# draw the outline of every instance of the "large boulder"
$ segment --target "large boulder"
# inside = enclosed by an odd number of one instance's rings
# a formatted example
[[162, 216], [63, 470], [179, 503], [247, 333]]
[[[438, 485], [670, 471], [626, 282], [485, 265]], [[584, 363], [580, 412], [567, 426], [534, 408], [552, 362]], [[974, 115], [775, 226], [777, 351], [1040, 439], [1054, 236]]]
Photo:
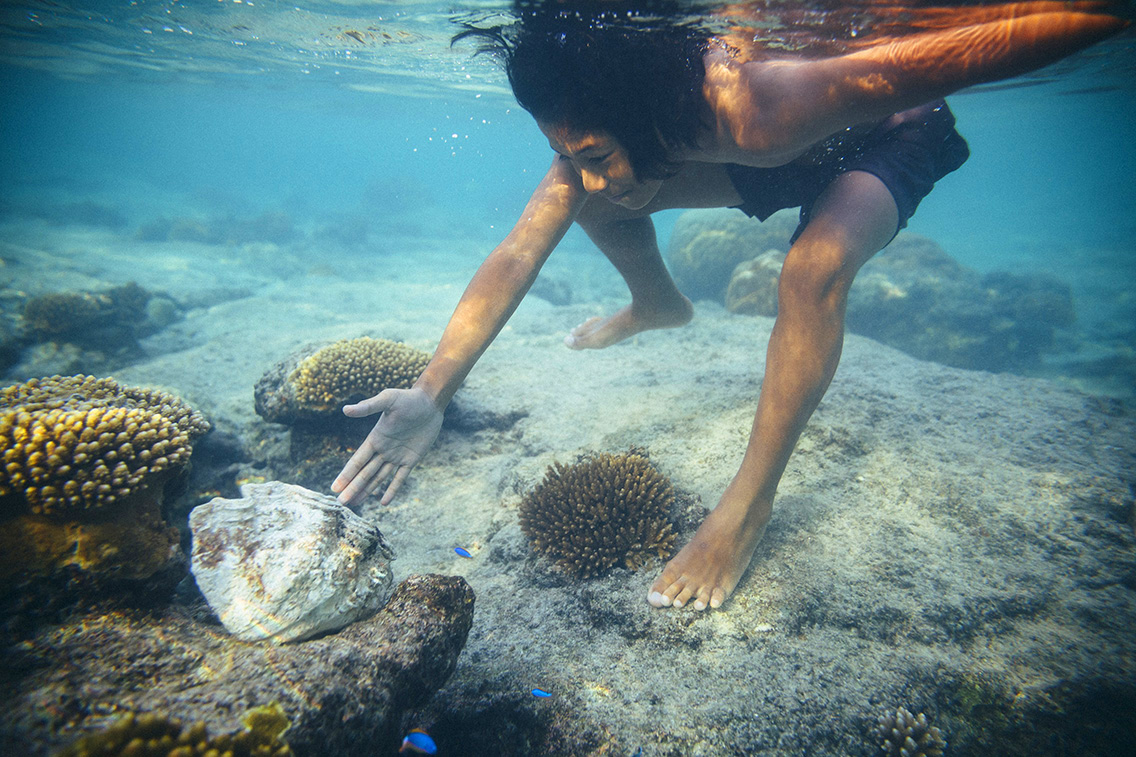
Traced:
[[667, 258], [668, 266], [680, 290], [692, 300], [708, 299], [723, 303], [732, 273], [738, 265], [768, 251], [788, 252], [790, 238], [798, 223], [795, 211], [779, 212], [763, 223], [748, 217], [734, 209], [685, 211], [677, 220], [670, 239]]
[[[1038, 366], [1043, 355], [1055, 347], [1058, 332], [1073, 325], [1075, 317], [1070, 287], [1050, 275], [995, 272], [983, 275], [958, 263], [930, 239], [905, 232], [862, 267], [850, 291], [846, 319], [847, 330], [870, 337], [920, 358], [963, 368], [997, 371], [1022, 371]], [[736, 266], [727, 289], [726, 306], [731, 312], [774, 317], [777, 313], [777, 288], [784, 255], [772, 251]]]
[[188, 723], [203, 723], [211, 735], [242, 731], [244, 717], [251, 709], [277, 703], [292, 726], [282, 736], [296, 754], [372, 755], [393, 754], [398, 747], [404, 710], [424, 704], [452, 673], [472, 623], [474, 594], [463, 578], [433, 575], [413, 576], [399, 585], [387, 605], [371, 618], [354, 624], [336, 634], [288, 645], [243, 642], [224, 632], [199, 598], [148, 614], [106, 610], [91, 612], [60, 626], [45, 626], [22, 644], [5, 647], [0, 679], [9, 699], [0, 716], [0, 739], [9, 754], [50, 755], [79, 738], [101, 731], [126, 712], [169, 716]]

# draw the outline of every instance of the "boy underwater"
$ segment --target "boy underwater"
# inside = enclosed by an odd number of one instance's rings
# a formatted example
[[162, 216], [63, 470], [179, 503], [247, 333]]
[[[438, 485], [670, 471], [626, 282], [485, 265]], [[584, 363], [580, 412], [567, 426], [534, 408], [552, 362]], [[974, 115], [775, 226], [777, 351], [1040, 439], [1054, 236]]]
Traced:
[[606, 318], [593, 318], [574, 328], [564, 340], [569, 349], [603, 349], [642, 331], [682, 326], [692, 319], [692, 303], [678, 291], [663, 262], [650, 215], [666, 208], [736, 207], [763, 220], [781, 208], [801, 206], [801, 219], [780, 274], [778, 306], [752, 429], [741, 466], [690, 542], [668, 562], [646, 597], [655, 607], [719, 608], [740, 581], [770, 520], [775, 491], [799, 436], [832, 379], [841, 354], [847, 293], [859, 268], [897, 234], [938, 179], [962, 165], [969, 152], [942, 97], [965, 87], [1019, 75], [1061, 59], [1126, 27], [1124, 20], [1091, 12], [1097, 5], [1047, 2], [953, 9], [958, 21], [913, 34], [856, 46], [852, 51], [812, 60], [771, 50], [742, 33], [711, 34], [697, 25], [642, 21], [624, 3], [566, 4], [520, 6], [513, 26], [468, 29], [454, 38], [474, 38], [503, 62], [516, 99], [535, 119], [556, 155], [516, 224], [482, 264], [465, 290], [428, 365], [411, 389], [391, 389], [343, 409], [349, 417], [382, 415], [331, 486], [341, 502], [353, 505], [388, 482], [380, 502], [387, 505], [439, 434], [446, 406], [470, 370], [507, 321], [572, 223], [578, 223], [625, 279], [632, 302]]

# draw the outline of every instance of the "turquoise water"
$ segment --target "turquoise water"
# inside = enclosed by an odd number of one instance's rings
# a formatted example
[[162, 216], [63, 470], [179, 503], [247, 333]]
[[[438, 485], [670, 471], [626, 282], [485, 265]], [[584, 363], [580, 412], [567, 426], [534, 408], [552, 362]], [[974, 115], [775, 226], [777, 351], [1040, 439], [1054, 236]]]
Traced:
[[[147, 246], [130, 243], [161, 237], [169, 265], [183, 257], [221, 285], [223, 254], [314, 270], [329, 256], [349, 280], [351, 267], [366, 269], [365, 286], [386, 295], [406, 281], [410, 296], [449, 308], [459, 289], [414, 285], [420, 251], [444, 248], [453, 239], [454, 270], [466, 272], [501, 239], [518, 215], [552, 157], [533, 120], [512, 101], [502, 73], [466, 48], [451, 49], [452, 19], [471, 13], [490, 15], [494, 3], [183, 0], [180, 2], [9, 2], [0, 4], [0, 306], [20, 301], [2, 275], [33, 267], [23, 252], [47, 250], [33, 264], [77, 265], [53, 254], [92, 243], [111, 246], [122, 239], [125, 255]], [[908, 227], [935, 240], [952, 256], [978, 271], [1048, 272], [1069, 283], [1077, 301], [1076, 351], [1055, 355], [1043, 373], [1093, 392], [1132, 398], [1136, 376], [1136, 45], [1131, 32], [1052, 68], [1008, 84], [962, 93], [950, 98], [973, 155], [964, 168], [941, 180]], [[891, 413], [908, 406], [872, 389], [872, 366], [854, 355], [835, 386], [835, 398], [796, 460], [801, 464], [785, 488], [789, 492], [770, 550], [789, 542], [812, 559], [821, 554], [875, 554], [877, 544], [849, 544], [838, 535], [813, 553], [806, 552], [813, 537], [802, 523], [887, 487], [886, 500], [913, 482], [911, 500], [968, 522], [961, 500], [975, 499], [976, 511], [1006, 505], [1005, 554], [998, 566], [1012, 590], [1048, 592], [1049, 571], [1096, 577], [1096, 573], [1044, 562], [1051, 554], [1040, 550], [1031, 571], [1022, 571], [1017, 532], [1034, 517], [1015, 510], [1037, 500], [1037, 511], [1062, 513], [1066, 489], [1105, 513], [1089, 522], [1128, 519], [1132, 494], [1114, 473], [1122, 465], [1097, 469], [1084, 461], [1099, 453], [1101, 460], [1121, 451], [1112, 436], [1102, 436], [1103, 452], [1090, 444], [1096, 428], [1081, 413], [1054, 414], [1053, 428], [1007, 401], [1009, 418], [1004, 425], [986, 426], [1004, 396], [993, 390], [973, 407], [945, 392], [962, 379], [941, 377], [944, 393], [929, 404], [934, 421]], [[451, 533], [475, 533], [489, 545], [490, 516], [512, 524], [511, 503], [500, 504], [505, 473], [463, 466], [474, 458], [459, 439], [459, 452], [433, 459], [415, 495], [430, 505], [381, 512], [384, 528], [399, 535], [404, 565], [437, 569], [437, 553], [453, 559]], [[569, 638], [568, 652], [606, 669], [605, 652], [576, 647], [584, 626], [575, 616], [552, 627], [553, 604], [567, 596], [538, 583], [524, 597], [546, 596], [547, 605], [494, 597], [491, 571], [511, 571], [520, 547], [473, 581], [484, 597], [478, 627], [492, 629], [470, 642], [466, 668], [453, 688], [479, 691], [486, 669], [491, 676], [516, 657], [531, 666], [528, 685], [543, 683], [538, 675], [578, 676], [574, 661], [534, 666], [524, 654], [534, 637]], [[740, 454], [749, 406], [721, 425], [730, 432], [701, 429], [701, 419], [682, 416], [678, 430], [662, 407], [639, 426], [619, 416], [561, 432], [559, 417], [534, 431], [536, 449], [568, 457], [575, 447], [655, 432], [660, 456], [683, 474], [684, 487], [694, 478], [711, 506], [725, 482], [701, 468], [727, 470], [723, 449]], [[737, 690], [738, 710], [746, 713], [760, 692], [778, 694], [777, 685], [746, 686], [694, 669], [699, 658], [680, 647], [676, 667], [692, 686], [657, 701], [655, 641], [662, 621], [634, 620], [648, 641], [627, 658], [628, 678], [641, 677], [634, 701], [639, 709], [690, 710], [690, 704], [718, 706], [705, 694], [704, 674], [719, 695]], [[218, 375], [181, 384], [182, 376], [162, 374], [162, 380], [249, 416], [251, 378], [233, 390], [231, 374], [249, 368], [201, 360]], [[320, 322], [321, 338], [339, 328], [353, 331], [370, 315], [361, 303], [373, 292], [341, 286], [343, 301], [320, 303], [327, 313], [340, 308], [356, 320], [332, 325], [333, 317]], [[445, 315], [415, 311], [418, 322], [397, 324], [387, 310], [365, 329], [391, 328], [422, 343], [439, 335]], [[898, 567], [920, 563], [915, 573], [936, 574], [941, 567], [970, 564], [978, 548], [934, 551], [930, 560], [916, 553]], [[760, 606], [708, 618], [697, 643], [732, 637], [728, 629], [750, 625]], [[1018, 436], [1027, 451], [1049, 445], [1053, 438], [1072, 449], [1069, 465], [1042, 461], [1021, 463]], [[1056, 550], [1082, 537], [1079, 510], [1076, 525], [1062, 532], [1044, 522], [1028, 534]], [[559, 270], [586, 275], [558, 261], [597, 254], [582, 234], [572, 233], [553, 260]], [[529, 319], [532, 331], [510, 340], [514, 351], [526, 341], [549, 340], [558, 347], [559, 334], [575, 320], [535, 333], [551, 320]], [[740, 328], [719, 311], [712, 319], [728, 337], [724, 355], [750, 354]], [[256, 336], [269, 344], [248, 346], [256, 376], [278, 358], [279, 342]], [[988, 429], [1013, 440], [994, 462], [958, 463], [989, 447]], [[168, 224], [203, 222], [201, 246], [187, 244], [183, 254]], [[741, 406], [756, 376], [724, 382], [721, 404]], [[896, 462], [891, 452], [910, 446], [910, 437], [929, 438], [934, 454]], [[268, 252], [208, 238], [210, 233], [247, 233], [246, 238], [273, 242]], [[606, 296], [577, 286], [571, 318]], [[756, 725], [733, 721], [737, 744], [761, 744]], [[825, 613], [816, 608], [784, 639], [803, 638]], [[955, 446], [942, 452], [934, 445], [943, 424], [961, 408], [947, 436]], [[609, 615], [607, 593], [585, 594], [597, 617]], [[667, 212], [656, 222], [664, 246], [679, 213]], [[265, 313], [282, 313], [273, 301], [286, 299], [272, 286], [265, 286]], [[988, 488], [985, 471], [1025, 471]], [[490, 454], [519, 459], [517, 438]], [[498, 376], [489, 371], [480, 392], [496, 397]], [[860, 444], [842, 443], [846, 435], [880, 446], [867, 456]], [[1093, 592], [1119, 591], [1119, 580], [1103, 579]], [[454, 740], [464, 732], [458, 715], [446, 723]], [[283, 326], [304, 334], [303, 311]], [[839, 570], [829, 571], [833, 588], [851, 584]], [[984, 525], [967, 545], [985, 546], [989, 536]], [[827, 579], [815, 582], [813, 597], [829, 597]], [[674, 349], [687, 350], [691, 342], [656, 350], [673, 361]], [[641, 607], [646, 578], [635, 586], [635, 607]], [[375, 285], [375, 271], [390, 272], [391, 282]], [[598, 684], [586, 690], [598, 698], [612, 693]], [[193, 256], [210, 245], [217, 254], [195, 261]], [[778, 561], [763, 553], [762, 576]], [[624, 592], [622, 575], [603, 589]], [[405, 239], [430, 240], [407, 253]], [[1095, 665], [1103, 644], [1083, 653]], [[633, 409], [634, 394], [611, 395]], [[92, 279], [110, 278], [98, 269], [81, 271]], [[843, 598], [849, 608], [876, 601]], [[885, 704], [874, 701], [862, 707], [878, 714]], [[834, 416], [841, 404], [854, 408], [849, 416]], [[559, 355], [541, 356], [555, 372]], [[845, 623], [839, 611], [830, 613], [830, 625]], [[1103, 550], [1099, 560], [1126, 564]], [[727, 368], [740, 374], [747, 370], [740, 360]], [[463, 515], [462, 507], [498, 515]], [[187, 290], [199, 280], [182, 274]], [[1067, 474], [1066, 467], [1085, 471], [1083, 477]], [[709, 435], [697, 455], [688, 451]], [[1095, 560], [1094, 547], [1077, 547]], [[840, 468], [824, 470], [834, 455]], [[989, 564], [975, 561], [976, 576]], [[539, 477], [540, 466], [521, 471]], [[157, 374], [164, 366], [159, 360], [149, 370]]]
[[[391, 230], [483, 240], [487, 252], [513, 222], [548, 162], [550, 151], [529, 116], [513, 103], [503, 76], [488, 58], [472, 58], [469, 47], [449, 47], [454, 18], [492, 15], [494, 4], [203, 2], [5, 3], [0, 11], [0, 78], [5, 104], [0, 120], [0, 195], [4, 217], [18, 228], [20, 220], [113, 225], [129, 234], [160, 217], [281, 214], [298, 227], [334, 227], [363, 254]], [[1132, 355], [1136, 305], [1127, 287], [1136, 272], [1136, 75], [1136, 52], [1129, 33], [1026, 79], [956, 96], [950, 101], [973, 153], [965, 168], [942, 180], [911, 222], [910, 230], [931, 237], [960, 262], [979, 270], [1048, 271], [1073, 286], [1081, 332], [1095, 356], [1102, 350]], [[1097, 390], [1123, 395], [1125, 379], [1111, 376]], [[657, 219], [663, 246], [676, 213]], [[571, 236], [565, 249], [581, 251], [589, 245]]]

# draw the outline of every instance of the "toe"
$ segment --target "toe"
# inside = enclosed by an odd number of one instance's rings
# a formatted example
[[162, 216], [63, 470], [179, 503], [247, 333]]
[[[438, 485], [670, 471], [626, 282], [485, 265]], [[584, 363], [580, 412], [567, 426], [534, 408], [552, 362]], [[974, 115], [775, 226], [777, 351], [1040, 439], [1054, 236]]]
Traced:
[[672, 590], [672, 586], [676, 586], [676, 581], [666, 568], [663, 572], [654, 582], [649, 589], [647, 600], [653, 607], [668, 607], [672, 604], [673, 597], [679, 592], [680, 586]]
[[665, 604], [668, 606], [672, 605], [685, 588], [686, 582], [684, 578], [680, 577], [670, 583], [662, 593], [664, 598]]
[[711, 601], [711, 592], [707, 587], [703, 587], [698, 593], [694, 603], [694, 608], [699, 611], [702, 611], [706, 609]]
[[683, 607], [690, 599], [694, 594], [694, 590], [689, 586], [685, 586], [673, 600], [673, 605], [677, 608]]
[[710, 599], [710, 607], [716, 609], [722, 605], [726, 598], [727, 594], [722, 588], [716, 587], [711, 594]]

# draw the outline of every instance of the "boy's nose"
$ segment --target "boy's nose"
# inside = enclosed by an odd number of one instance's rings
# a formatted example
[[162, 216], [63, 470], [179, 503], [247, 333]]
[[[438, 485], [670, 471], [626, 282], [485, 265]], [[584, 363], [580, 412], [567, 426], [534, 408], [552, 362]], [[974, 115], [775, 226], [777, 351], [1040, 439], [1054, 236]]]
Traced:
[[583, 171], [581, 175], [582, 182], [585, 189], [588, 193], [596, 193], [601, 191], [607, 187], [607, 180], [602, 176], [593, 172]]

